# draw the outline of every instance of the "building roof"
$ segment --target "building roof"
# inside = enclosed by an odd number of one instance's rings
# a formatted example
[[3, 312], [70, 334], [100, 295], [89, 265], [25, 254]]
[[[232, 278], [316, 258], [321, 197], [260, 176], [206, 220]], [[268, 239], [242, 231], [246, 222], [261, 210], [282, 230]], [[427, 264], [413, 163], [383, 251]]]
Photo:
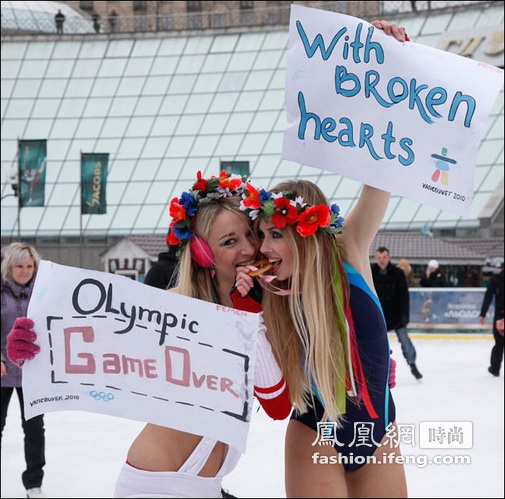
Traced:
[[461, 246], [481, 255], [485, 255], [486, 259], [493, 259], [504, 256], [504, 237], [496, 237], [492, 238], [483, 239], [479, 238], [444, 238], [445, 241], [449, 243]]
[[149, 235], [145, 236], [139, 235], [132, 235], [127, 238], [128, 239], [136, 244], [146, 251], [149, 254], [157, 259], [159, 253], [167, 251], [167, 244], [165, 240], [165, 236], [157, 235]]
[[[503, 256], [503, 250], [504, 238], [477, 239], [473, 238], [437, 238], [424, 235], [420, 233], [408, 232], [381, 231], [376, 236], [371, 246], [370, 258], [372, 259], [377, 248], [383, 246], [388, 248], [395, 263], [401, 258], [405, 258], [411, 264], [425, 265], [429, 259], [436, 258], [441, 265], [469, 265], [484, 266], [489, 259]], [[160, 252], [168, 251], [164, 236], [152, 235], [131, 235], [126, 238], [144, 250], [155, 260]]]
[[502, 237], [480, 239], [476, 238], [439, 238], [413, 232], [380, 231], [376, 236], [371, 247], [371, 259], [378, 247], [383, 246], [388, 248], [394, 262], [404, 257], [411, 264], [426, 264], [428, 260], [434, 258], [438, 260], [441, 265], [485, 265], [487, 261], [495, 257], [503, 256], [504, 252], [503, 248], [504, 238]]

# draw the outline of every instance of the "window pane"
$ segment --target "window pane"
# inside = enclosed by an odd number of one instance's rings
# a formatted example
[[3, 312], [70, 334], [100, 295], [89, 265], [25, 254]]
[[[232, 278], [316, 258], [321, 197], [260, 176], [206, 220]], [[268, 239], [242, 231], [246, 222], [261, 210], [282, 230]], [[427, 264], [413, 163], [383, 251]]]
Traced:
[[208, 55], [202, 68], [202, 72], [219, 72], [223, 71], [227, 68], [230, 58], [230, 52], [225, 54], [212, 54]]
[[85, 110], [83, 116], [87, 117], [100, 116], [105, 116], [107, 113], [113, 99], [107, 98], [97, 98], [93, 99], [88, 99]]
[[23, 80], [17, 81], [13, 88], [11, 98], [35, 97], [37, 93], [41, 83], [40, 79], [33, 79], [31, 80]]
[[127, 76], [148, 75], [153, 61], [152, 57], [136, 57], [130, 59], [128, 63], [124, 74]]
[[152, 129], [150, 133], [151, 136], [169, 136], [173, 134], [179, 118], [174, 116], [159, 116], [155, 121]]
[[157, 138], [159, 137], [152, 137], [154, 138], [149, 137], [146, 142], [144, 150], [142, 156], [148, 158], [162, 158], [164, 155], [168, 145], [169, 141], [166, 137]]
[[66, 78], [70, 75], [73, 66], [72, 61], [64, 60], [53, 60], [49, 62], [49, 63], [45, 77], [48, 78]]
[[132, 117], [130, 121], [127, 129], [125, 135], [127, 137], [134, 137], [147, 136], [151, 127], [153, 123], [154, 119], [153, 117]]
[[71, 97], [88, 96], [92, 87], [94, 83], [94, 80], [90, 78], [84, 79], [72, 79], [70, 80], [66, 90], [65, 97]]
[[77, 127], [78, 121], [77, 119], [59, 119], [54, 122], [54, 125], [51, 131], [51, 138], [55, 138], [59, 139], [66, 138], [73, 138], [74, 134]]
[[120, 80], [119, 78], [101, 78], [99, 84], [95, 83], [92, 90], [90, 94], [91, 97], [99, 97], [112, 96], [116, 95], [116, 93]]
[[120, 77], [123, 73], [127, 62], [127, 58], [115, 58], [111, 60], [104, 59], [104, 60], [99, 70], [98, 76], [101, 77], [113, 76]]
[[58, 117], [65, 118], [74, 118], [81, 115], [83, 111], [86, 104], [86, 99], [74, 99], [70, 100], [66, 98], [61, 104], [60, 108], [58, 112]]
[[121, 79], [116, 95], [121, 96], [137, 96], [141, 94], [142, 89], [145, 79], [144, 77], [125, 77]]
[[142, 160], [141, 167], [137, 166], [133, 172], [131, 180], [134, 181], [141, 181], [154, 180], [155, 176], [160, 164], [160, 160], [152, 160], [146, 159]]
[[222, 79], [222, 74], [201, 74], [198, 78], [194, 88], [192, 92], [198, 93], [202, 93], [213, 92], [217, 91], [218, 86]]
[[182, 116], [177, 127], [176, 131], [176, 135], [195, 135], [199, 129], [203, 120], [204, 115], [185, 115], [187, 116]]
[[129, 121], [125, 118], [106, 118], [104, 125], [100, 134], [103, 137], [122, 137], [125, 131]]
[[60, 98], [64, 94], [66, 85], [66, 80], [57, 80], [53, 79], [51, 80], [44, 80], [41, 86], [40, 92], [37, 98], [55, 97]]
[[105, 119], [101, 118], [99, 119], [84, 119], [80, 121], [76, 131], [76, 137], [91, 138], [96, 138], [100, 133], [101, 127]]

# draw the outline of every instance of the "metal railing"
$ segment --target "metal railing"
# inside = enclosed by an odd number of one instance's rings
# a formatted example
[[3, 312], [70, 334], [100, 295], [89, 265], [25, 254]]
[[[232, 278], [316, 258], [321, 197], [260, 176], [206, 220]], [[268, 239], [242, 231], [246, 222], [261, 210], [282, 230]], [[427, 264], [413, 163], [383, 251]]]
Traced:
[[[245, 27], [287, 25], [289, 23], [290, 5], [251, 9], [210, 11], [189, 13], [163, 13], [153, 14], [144, 12], [130, 16], [102, 16], [98, 22], [93, 22], [90, 15], [86, 14], [82, 17], [67, 16], [63, 26], [63, 36], [70, 34], [104, 34], [146, 32], [165, 32], [189, 30], [198, 30]], [[401, 13], [411, 13], [430, 9], [434, 10], [471, 4], [499, 3], [476, 1], [345, 1], [299, 2], [297, 3], [367, 19], [380, 17], [384, 18]], [[46, 13], [31, 13], [25, 16], [10, 16], [2, 12], [1, 35], [30, 35], [58, 34], [53, 16]]]

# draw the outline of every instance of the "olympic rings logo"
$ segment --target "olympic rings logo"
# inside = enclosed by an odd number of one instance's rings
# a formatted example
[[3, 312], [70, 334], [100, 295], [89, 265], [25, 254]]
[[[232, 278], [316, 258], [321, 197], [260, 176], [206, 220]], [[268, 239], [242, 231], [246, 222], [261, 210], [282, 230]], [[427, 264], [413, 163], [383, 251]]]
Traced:
[[106, 402], [114, 399], [114, 394], [110, 393], [102, 392], [104, 391], [98, 392], [94, 390], [93, 390], [88, 394], [97, 400], [102, 400]]

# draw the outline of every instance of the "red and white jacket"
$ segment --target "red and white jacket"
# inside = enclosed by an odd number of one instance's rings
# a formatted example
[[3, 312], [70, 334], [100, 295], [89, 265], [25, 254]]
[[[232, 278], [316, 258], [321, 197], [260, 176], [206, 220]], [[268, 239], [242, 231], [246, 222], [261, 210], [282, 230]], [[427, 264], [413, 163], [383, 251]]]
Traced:
[[266, 336], [266, 327], [262, 324], [258, 334], [257, 345], [254, 391], [256, 397], [267, 414], [273, 419], [280, 420], [287, 418], [291, 411], [291, 406], [287, 384], [273, 353], [270, 343]]

